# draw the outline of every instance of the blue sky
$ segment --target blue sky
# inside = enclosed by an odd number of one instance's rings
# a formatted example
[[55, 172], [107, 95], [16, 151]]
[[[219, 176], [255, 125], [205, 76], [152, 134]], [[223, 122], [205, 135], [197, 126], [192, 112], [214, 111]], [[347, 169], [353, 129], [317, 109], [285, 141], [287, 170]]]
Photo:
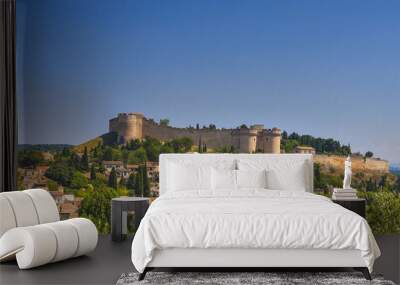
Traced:
[[400, 1], [266, 1], [203, 1], [51, 0], [17, 0], [17, 48], [20, 143], [67, 143], [76, 144], [106, 132], [109, 119], [120, 112], [141, 112], [154, 119], [169, 118], [174, 126], [215, 123], [218, 127], [235, 127], [243, 123], [249, 124], [258, 123], [300, 133], [338, 139], [344, 144], [350, 143], [354, 151], [371, 151], [392, 162], [400, 162], [400, 16]]

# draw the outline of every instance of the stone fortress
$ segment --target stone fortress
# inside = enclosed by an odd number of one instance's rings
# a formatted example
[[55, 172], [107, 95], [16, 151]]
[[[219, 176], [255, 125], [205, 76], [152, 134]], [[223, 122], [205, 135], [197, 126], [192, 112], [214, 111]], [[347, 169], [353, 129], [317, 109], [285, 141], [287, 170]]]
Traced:
[[118, 116], [109, 120], [109, 131], [117, 133], [119, 142], [124, 143], [134, 139], [142, 139], [148, 136], [164, 141], [182, 137], [190, 137], [195, 145], [200, 142], [209, 148], [234, 147], [235, 152], [244, 153], [252, 153], [256, 152], [271, 153], [280, 153], [281, 135], [281, 130], [277, 128], [265, 129], [263, 125], [253, 125], [249, 128], [225, 129], [197, 128], [178, 128], [160, 125], [153, 120], [145, 118], [143, 114], [137, 113], [119, 113]]

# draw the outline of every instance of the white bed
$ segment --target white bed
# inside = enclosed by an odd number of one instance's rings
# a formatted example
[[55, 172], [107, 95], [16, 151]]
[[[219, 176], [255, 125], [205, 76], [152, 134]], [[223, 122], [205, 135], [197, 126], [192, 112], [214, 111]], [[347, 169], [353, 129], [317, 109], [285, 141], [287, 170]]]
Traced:
[[132, 246], [132, 262], [143, 278], [148, 268], [161, 267], [350, 267], [363, 269], [364, 274], [368, 279], [375, 260], [381, 254], [367, 222], [361, 217], [333, 203], [327, 198], [313, 194], [313, 164], [311, 155], [295, 154], [276, 155], [262, 154], [166, 154], [160, 156], [160, 197], [154, 201], [143, 219], [135, 236]]

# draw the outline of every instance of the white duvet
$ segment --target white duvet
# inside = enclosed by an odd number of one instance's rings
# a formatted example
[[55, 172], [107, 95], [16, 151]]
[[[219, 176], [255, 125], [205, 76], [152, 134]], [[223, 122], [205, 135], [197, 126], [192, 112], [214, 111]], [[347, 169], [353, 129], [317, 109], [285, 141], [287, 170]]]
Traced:
[[132, 261], [136, 269], [141, 273], [152, 258], [155, 249], [176, 248], [255, 248], [326, 249], [359, 249], [367, 267], [372, 271], [374, 260], [380, 256], [380, 252], [370, 228], [365, 219], [354, 213], [332, 202], [326, 197], [305, 192], [249, 189], [231, 192], [220, 192], [218, 197], [204, 193], [200, 194], [195, 191], [174, 192], [165, 194], [154, 201], [140, 224], [132, 244]]

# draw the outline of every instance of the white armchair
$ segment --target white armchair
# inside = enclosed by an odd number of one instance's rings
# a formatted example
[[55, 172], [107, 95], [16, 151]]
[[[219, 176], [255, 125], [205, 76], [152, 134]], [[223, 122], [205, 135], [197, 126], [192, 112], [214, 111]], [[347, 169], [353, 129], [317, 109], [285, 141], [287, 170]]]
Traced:
[[58, 210], [54, 200], [46, 190], [38, 189], [29, 189], [31, 190], [8, 192], [0, 193], [0, 262], [16, 258], [18, 265], [20, 269], [26, 269], [83, 255], [95, 249], [98, 239], [98, 233], [96, 227], [90, 220], [82, 218], [76, 218], [60, 221]]

